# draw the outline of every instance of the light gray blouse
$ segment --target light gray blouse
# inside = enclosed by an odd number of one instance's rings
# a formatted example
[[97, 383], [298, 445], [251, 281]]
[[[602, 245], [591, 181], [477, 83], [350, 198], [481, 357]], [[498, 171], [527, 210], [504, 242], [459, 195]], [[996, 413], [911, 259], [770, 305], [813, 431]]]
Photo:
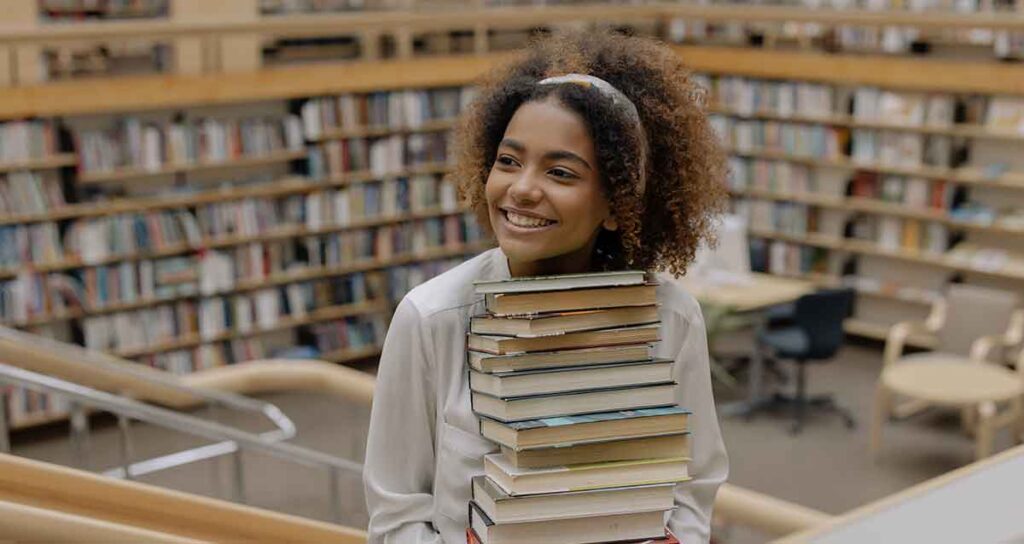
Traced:
[[[482, 297], [474, 295], [473, 281], [510, 278], [506, 256], [496, 247], [412, 289], [397, 307], [385, 340], [372, 409], [364, 471], [364, 480], [369, 516], [369, 544], [464, 544], [471, 477], [483, 473], [482, 456], [499, 448], [478, 434], [478, 417], [472, 413], [465, 360], [465, 338], [470, 316], [483, 312]], [[655, 347], [656, 356], [673, 359], [678, 403], [693, 412], [689, 423], [692, 434], [691, 481], [676, 486], [677, 509], [669, 516], [668, 525], [684, 544], [708, 543], [712, 506], [717, 489], [727, 478], [728, 462], [713, 403], [704, 321], [697, 302], [667, 277], [657, 289], [662, 339]]]

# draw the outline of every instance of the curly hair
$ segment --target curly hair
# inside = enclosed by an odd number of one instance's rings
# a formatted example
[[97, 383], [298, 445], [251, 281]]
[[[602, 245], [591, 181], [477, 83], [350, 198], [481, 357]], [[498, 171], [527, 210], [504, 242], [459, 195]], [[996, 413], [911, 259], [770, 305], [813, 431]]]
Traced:
[[[676, 53], [655, 41], [605, 32], [571, 32], [535, 41], [520, 57], [486, 76], [455, 132], [457, 148], [452, 176], [484, 229], [490, 231], [484, 187], [509, 121], [521, 105], [553, 96], [585, 121], [594, 144], [604, 192], [619, 227], [615, 232], [602, 230], [595, 249], [604, 259], [594, 259], [601, 268], [659, 270], [683, 275], [702, 240], [714, 245], [714, 221], [726, 205], [727, 161], [703, 109], [702, 90]], [[640, 151], [644, 141], [635, 124], [601, 92], [578, 85], [537, 85], [543, 78], [578, 72], [606, 80], [629, 98], [638, 110], [647, 146], [647, 163], [641, 166]], [[645, 179], [646, 188], [642, 196], [638, 188]]]

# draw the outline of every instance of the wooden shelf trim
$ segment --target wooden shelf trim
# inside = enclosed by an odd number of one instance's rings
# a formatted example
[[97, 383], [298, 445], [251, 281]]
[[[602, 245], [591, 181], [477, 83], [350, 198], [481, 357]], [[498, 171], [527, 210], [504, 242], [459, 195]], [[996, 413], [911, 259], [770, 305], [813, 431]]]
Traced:
[[1024, 133], [1011, 131], [993, 129], [983, 124], [952, 124], [948, 126], [916, 125], [906, 125], [881, 122], [871, 122], [855, 120], [853, 116], [847, 115], [812, 116], [804, 115], [782, 115], [770, 112], [761, 112], [747, 113], [719, 106], [713, 106], [708, 109], [709, 113], [747, 120], [760, 120], [799, 124], [829, 125], [857, 129], [865, 129], [926, 134], [977, 139], [999, 140], [1024, 143]]
[[[0, 118], [44, 117], [153, 110], [286, 99], [388, 90], [431, 88], [472, 84], [489, 69], [514, 57], [516, 53], [501, 52], [481, 55], [445, 56], [371, 62], [366, 61], [277, 67], [250, 72], [197, 75], [152, 75], [105, 79], [87, 79], [0, 89]], [[696, 72], [853, 85], [872, 85], [900, 90], [908, 90], [1020, 95], [1024, 94], [1024, 72], [1014, 65], [992, 62], [902, 58], [879, 55], [831, 54], [801, 51], [758, 50], [730, 47], [692, 46], [671, 46]]]
[[276, 324], [262, 329], [255, 324], [252, 329], [245, 331], [236, 329], [205, 337], [196, 332], [179, 336], [177, 340], [143, 348], [116, 350], [112, 352], [115, 356], [126, 358], [134, 358], [147, 355], [192, 348], [213, 343], [255, 337], [280, 332], [306, 325], [380, 312], [387, 307], [383, 300], [373, 300], [361, 302], [330, 306], [313, 310], [304, 316], [281, 316]]
[[56, 315], [43, 315], [35, 316], [23, 321], [5, 323], [9, 326], [20, 327], [29, 327], [49, 324], [54, 322], [142, 309], [187, 300], [194, 300], [206, 297], [218, 297], [292, 283], [340, 276], [383, 269], [411, 264], [416, 262], [458, 257], [477, 253], [493, 246], [489, 243], [482, 242], [465, 244], [455, 247], [443, 247], [416, 254], [400, 254], [387, 259], [370, 259], [344, 266], [312, 267], [298, 271], [278, 273], [264, 279], [248, 280], [240, 280], [235, 288], [210, 294], [189, 293], [123, 303], [114, 303], [96, 308], [89, 308], [68, 310]]
[[[354, 220], [345, 225], [335, 225], [312, 229], [299, 225], [290, 225], [255, 235], [206, 238], [195, 244], [184, 243], [171, 245], [156, 251], [117, 255], [86, 263], [80, 259], [69, 259], [57, 262], [29, 266], [33, 272], [44, 273], [55, 272], [106, 265], [129, 261], [138, 261], [165, 258], [210, 249], [222, 249], [252, 243], [273, 242], [308, 236], [317, 236], [367, 228], [405, 223], [419, 220], [443, 217], [465, 213], [467, 209], [462, 207], [452, 210], [436, 208], [415, 211], [387, 216], [373, 217]], [[23, 268], [0, 270], [0, 279], [14, 277]]]
[[467, 9], [367, 11], [342, 13], [278, 14], [240, 22], [216, 22], [200, 21], [185, 23], [160, 19], [136, 21], [131, 25], [121, 21], [87, 22], [74, 25], [56, 25], [40, 28], [0, 27], [0, 43], [28, 43], [45, 44], [54, 42], [147, 37], [152, 38], [201, 37], [205, 35], [256, 34], [283, 37], [314, 36], [327, 34], [347, 34], [386, 29], [407, 29], [411, 31], [472, 29], [476, 25], [492, 28], [527, 28], [550, 25], [552, 21], [581, 21], [658, 20], [669, 17], [680, 17], [715, 22], [772, 23], [813, 23], [826, 26], [849, 25], [867, 27], [905, 26], [923, 29], [963, 29], [1024, 30], [1024, 18], [1016, 14], [1001, 12], [978, 12], [974, 13], [853, 10], [811, 9], [783, 6], [744, 6], [653, 3], [652, 4], [494, 7]]
[[110, 171], [81, 172], [78, 177], [78, 183], [87, 185], [98, 184], [173, 175], [232, 168], [240, 168], [264, 166], [282, 162], [306, 159], [309, 151], [304, 150], [281, 150], [261, 155], [246, 156], [224, 161], [215, 161], [164, 165], [156, 170], [150, 170], [139, 168], [127, 168]]
[[0, 173], [28, 170], [40, 170], [55, 169], [77, 165], [77, 156], [73, 153], [60, 153], [48, 156], [19, 161], [0, 162]]
[[731, 190], [730, 193], [735, 196], [757, 199], [799, 203], [811, 206], [892, 216], [939, 223], [957, 229], [963, 229], [1005, 235], [1024, 236], [1024, 228], [972, 222], [954, 218], [949, 212], [932, 208], [917, 208], [898, 203], [863, 197], [836, 197], [829, 195], [817, 195], [813, 193], [778, 193], [770, 191], [748, 189], [746, 190]]
[[980, 274], [1024, 282], [1024, 271], [1018, 272], [1010, 270], [986, 270], [962, 264], [944, 254], [932, 254], [922, 251], [909, 250], [904, 248], [886, 249], [871, 241], [846, 239], [814, 233], [802, 234], [784, 233], [758, 229], [750, 229], [750, 235], [758, 238], [773, 239], [792, 243], [873, 256], [883, 257], [943, 268], [951, 271]]

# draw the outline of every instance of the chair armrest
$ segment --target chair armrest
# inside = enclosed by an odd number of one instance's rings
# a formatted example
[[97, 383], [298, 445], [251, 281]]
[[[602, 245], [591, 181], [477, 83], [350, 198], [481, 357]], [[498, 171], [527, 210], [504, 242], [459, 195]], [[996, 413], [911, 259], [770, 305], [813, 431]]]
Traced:
[[1018, 309], [1012, 314], [1008, 328], [1002, 335], [988, 335], [979, 338], [972, 343], [970, 354], [970, 360], [975, 361], [982, 362], [990, 360], [993, 350], [1007, 348], [1021, 344], [1024, 339], [1024, 309]]
[[927, 322], [913, 321], [905, 321], [897, 323], [890, 328], [886, 338], [885, 346], [883, 356], [883, 365], [888, 365], [899, 359], [902, 355], [907, 339], [914, 334], [921, 334], [934, 335], [935, 331], [931, 328]]

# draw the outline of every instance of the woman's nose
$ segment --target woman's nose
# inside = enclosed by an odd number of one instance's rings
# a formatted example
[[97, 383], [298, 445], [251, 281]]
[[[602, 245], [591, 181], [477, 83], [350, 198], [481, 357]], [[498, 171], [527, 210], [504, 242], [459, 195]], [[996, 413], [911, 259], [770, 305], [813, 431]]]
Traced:
[[524, 169], [521, 174], [509, 188], [509, 194], [515, 202], [525, 204], [535, 204], [541, 200], [543, 196], [541, 188], [534, 174]]

